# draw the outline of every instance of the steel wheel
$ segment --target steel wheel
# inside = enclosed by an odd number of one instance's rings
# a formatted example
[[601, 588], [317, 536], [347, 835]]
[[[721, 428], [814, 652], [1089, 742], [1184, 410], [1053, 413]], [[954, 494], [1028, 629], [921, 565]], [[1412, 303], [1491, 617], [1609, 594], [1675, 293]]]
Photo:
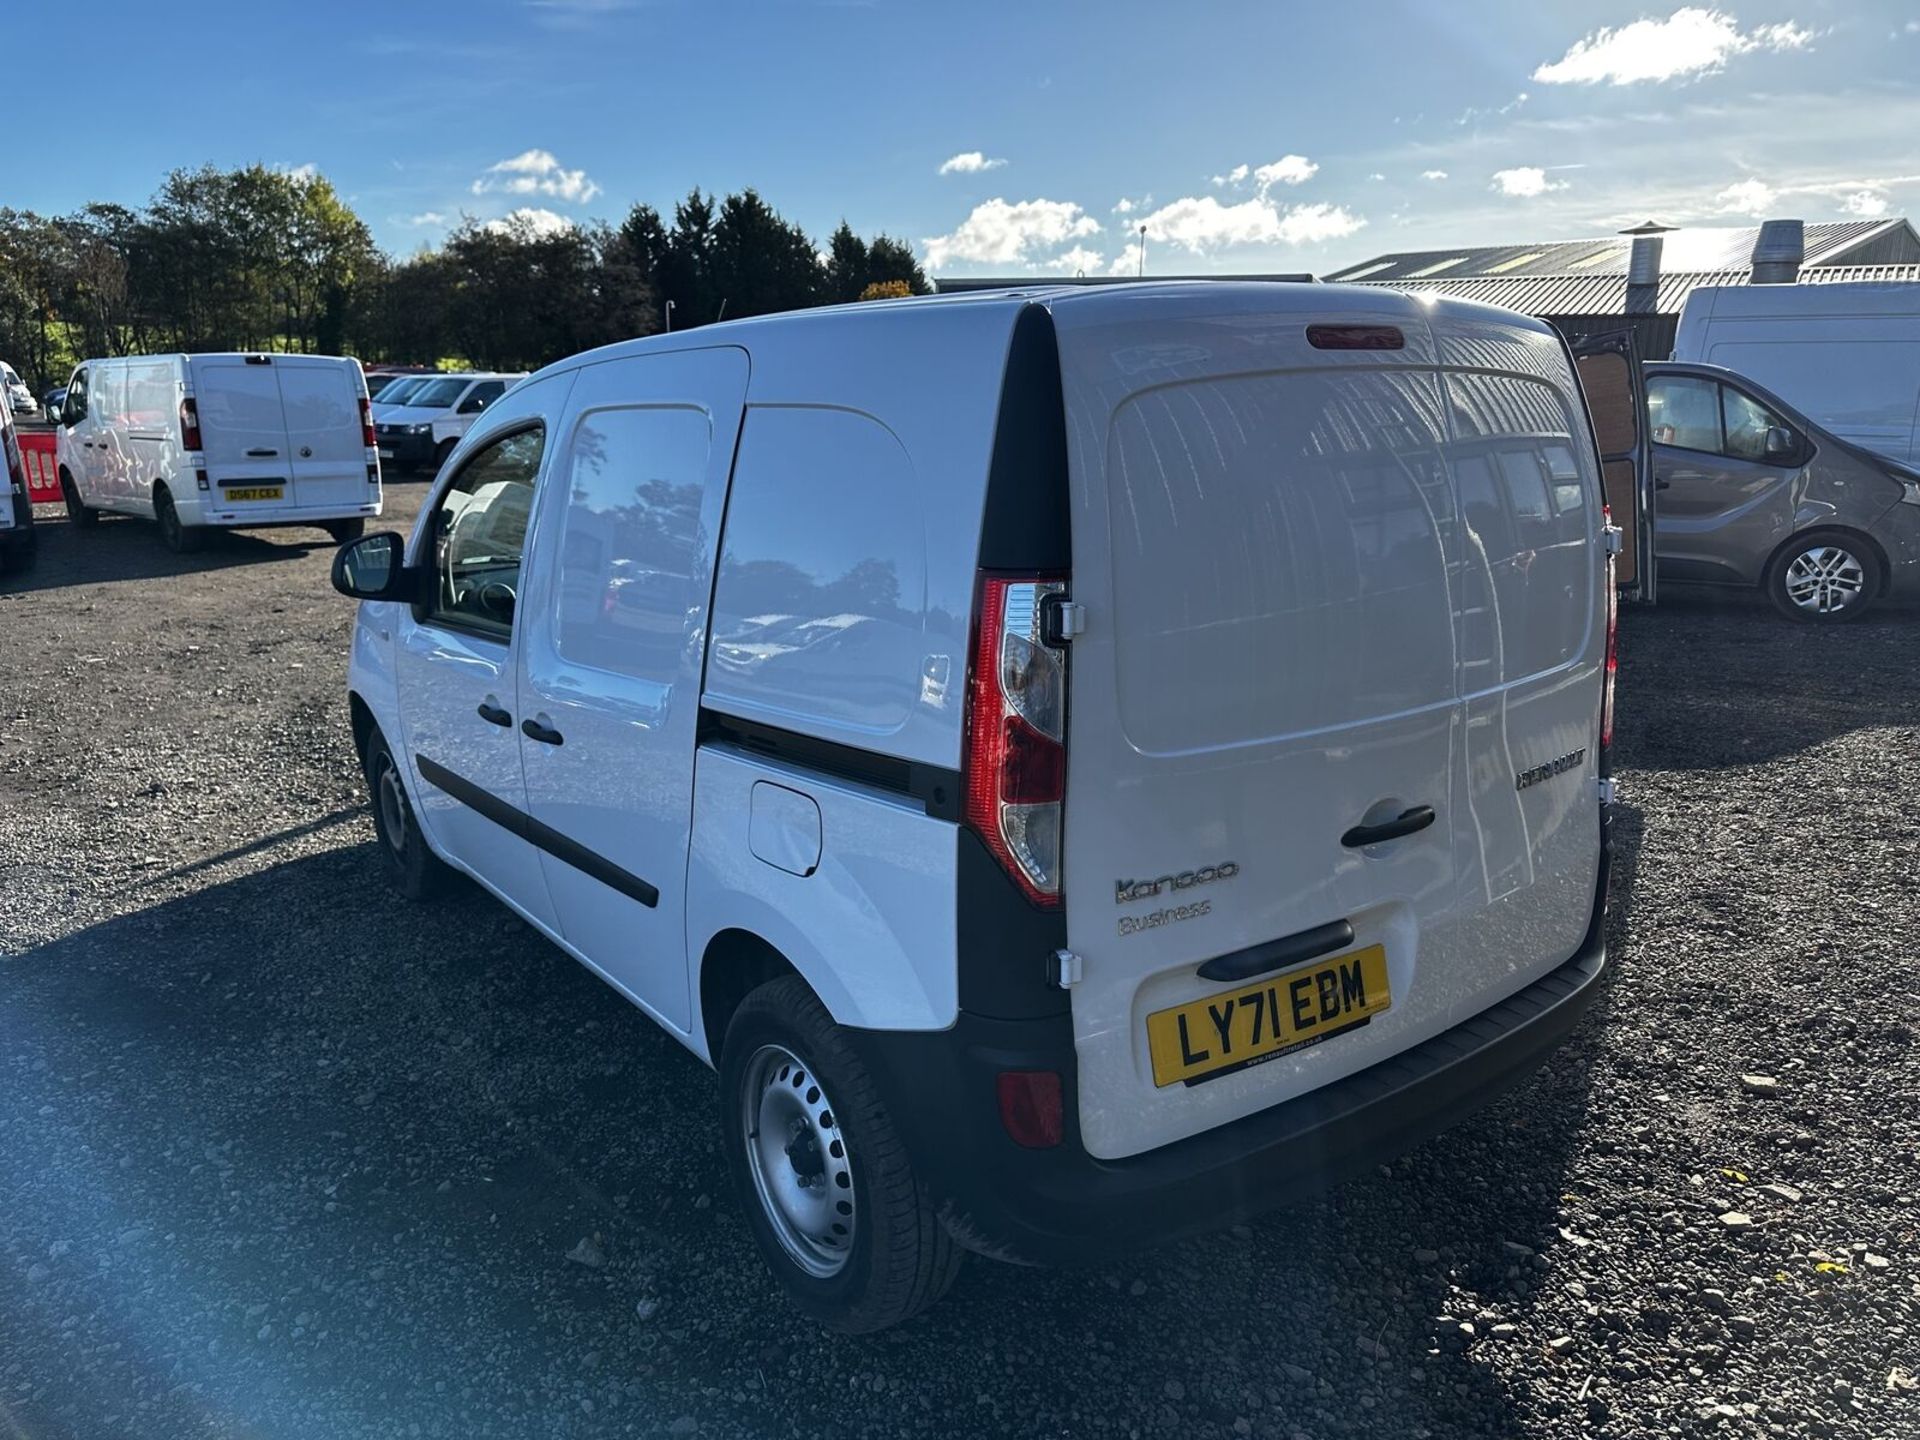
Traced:
[[411, 823], [410, 812], [403, 784], [391, 755], [383, 749], [378, 758], [378, 768], [374, 788], [381, 821], [380, 832], [396, 859], [404, 859]]
[[1856, 604], [1866, 592], [1866, 568], [1853, 553], [1839, 545], [1823, 544], [1810, 547], [1793, 558], [1786, 567], [1783, 582], [1787, 597], [1796, 607], [1810, 614], [1822, 616], [1836, 614]]
[[831, 1102], [807, 1067], [789, 1049], [769, 1043], [756, 1050], [747, 1064], [740, 1091], [746, 1158], [754, 1191], [775, 1235], [793, 1262], [809, 1274], [822, 1280], [836, 1275], [846, 1267], [854, 1244], [857, 1217], [850, 1154], [844, 1133], [835, 1122]]

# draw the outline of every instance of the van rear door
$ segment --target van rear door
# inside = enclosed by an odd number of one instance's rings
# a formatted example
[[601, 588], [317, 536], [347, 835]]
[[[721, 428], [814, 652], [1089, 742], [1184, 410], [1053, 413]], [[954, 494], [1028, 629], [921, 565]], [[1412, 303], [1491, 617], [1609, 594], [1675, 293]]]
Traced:
[[219, 507], [239, 510], [279, 508], [293, 504], [293, 473], [289, 458], [290, 447], [276, 370], [277, 356], [212, 355], [191, 357], [190, 367], [208, 477]]
[[361, 381], [357, 366], [350, 360], [330, 357], [276, 356], [274, 367], [284, 411], [292, 487], [291, 503], [301, 508], [353, 508], [378, 496], [369, 482], [368, 467], [378, 462], [368, 455], [360, 415]]
[[1656, 599], [1656, 568], [1654, 550], [1655, 493], [1643, 372], [1634, 333], [1624, 330], [1577, 338], [1571, 344], [1601, 460], [1605, 495], [1613, 523], [1621, 528], [1625, 543], [1616, 560], [1615, 578], [1624, 596], [1651, 603]]
[[[1053, 301], [1066, 405], [1073, 521], [1073, 597], [1085, 610], [1084, 631], [1071, 641], [1064, 876], [1083, 1144], [1103, 1159], [1136, 1154], [1291, 1098], [1382, 1060], [1474, 1015], [1574, 953], [1591, 909], [1599, 834], [1588, 788], [1586, 850], [1553, 850], [1572, 787], [1539, 801], [1516, 797], [1515, 764], [1587, 766], [1598, 709], [1597, 552], [1568, 563], [1511, 512], [1573, 503], [1568, 531], [1594, 550], [1598, 505], [1590, 449], [1583, 481], [1566, 435], [1573, 382], [1556, 337], [1495, 326], [1457, 350], [1451, 364], [1555, 374], [1561, 390], [1527, 379], [1559, 419], [1496, 418], [1508, 428], [1546, 423], [1561, 432], [1552, 470], [1532, 438], [1516, 443], [1511, 475], [1486, 466], [1494, 512], [1466, 515], [1451, 470], [1465, 408], [1521, 409], [1504, 390], [1456, 394], [1425, 312], [1397, 294], [1225, 285], [1123, 289]], [[1536, 910], [1529, 899], [1542, 855], [1568, 873]], [[1500, 712], [1509, 691], [1525, 704], [1510, 727]]]

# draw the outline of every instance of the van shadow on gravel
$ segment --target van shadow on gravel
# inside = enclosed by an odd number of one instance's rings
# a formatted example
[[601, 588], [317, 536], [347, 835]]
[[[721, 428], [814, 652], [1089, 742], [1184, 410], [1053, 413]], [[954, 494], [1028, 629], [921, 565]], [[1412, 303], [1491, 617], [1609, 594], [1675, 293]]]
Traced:
[[39, 535], [36, 562], [26, 570], [9, 567], [0, 581], [0, 594], [49, 591], [73, 586], [147, 580], [297, 559], [314, 549], [333, 549], [332, 540], [318, 527], [254, 532], [218, 531], [210, 534], [202, 551], [176, 556], [164, 547], [155, 523], [132, 517], [103, 515], [92, 528], [81, 530], [63, 518], [47, 519], [48, 508], [41, 506], [34, 526]]
[[[1144, 1432], [1230, 1433], [1237, 1418], [1320, 1433], [1322, 1416], [1366, 1392], [1383, 1433], [1526, 1433], [1489, 1371], [1452, 1351], [1429, 1357], [1437, 1316], [1525, 1309], [1538, 1279], [1510, 1247], [1552, 1244], [1563, 1174], [1582, 1119], [1594, 1015], [1540, 1074], [1477, 1118], [1327, 1197], [1238, 1229], [1085, 1271], [1035, 1271], [976, 1262], [934, 1312], [888, 1336], [845, 1340], [800, 1322], [774, 1291], [735, 1208], [716, 1142], [712, 1077], [644, 1017], [473, 887], [434, 907], [404, 906], [386, 888], [370, 841], [287, 862], [154, 904], [1, 962], [0, 1037], [0, 1266], [16, 1298], [0, 1311], [1, 1393], [27, 1434], [91, 1436], [137, 1405], [148, 1433], [468, 1433], [570, 1414], [575, 1434], [696, 1415], [704, 1433], [894, 1432], [905, 1416], [962, 1416], [953, 1434], [1076, 1429], [1075, 1413], [1128, 1417]], [[1623, 944], [1639, 827], [1622, 823], [1612, 927]]]

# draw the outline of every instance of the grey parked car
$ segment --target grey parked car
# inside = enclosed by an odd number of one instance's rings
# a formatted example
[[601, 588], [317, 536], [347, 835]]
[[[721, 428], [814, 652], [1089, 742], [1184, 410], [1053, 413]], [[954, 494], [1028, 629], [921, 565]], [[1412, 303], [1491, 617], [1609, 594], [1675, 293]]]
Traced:
[[1884, 596], [1920, 596], [1920, 472], [1842, 440], [1809, 421], [1769, 391], [1723, 366], [1658, 361], [1644, 366], [1656, 488], [1655, 551], [1661, 580], [1761, 586], [1784, 616], [1829, 623], [1857, 618]]

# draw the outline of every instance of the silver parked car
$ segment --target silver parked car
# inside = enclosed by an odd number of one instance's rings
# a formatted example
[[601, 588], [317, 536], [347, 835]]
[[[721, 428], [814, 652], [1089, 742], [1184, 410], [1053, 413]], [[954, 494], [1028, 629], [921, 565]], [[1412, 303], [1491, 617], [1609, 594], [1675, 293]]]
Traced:
[[1750, 379], [1719, 366], [1659, 361], [1644, 366], [1656, 488], [1655, 551], [1661, 580], [1760, 586], [1784, 616], [1830, 623], [1857, 618], [1884, 596], [1920, 596], [1920, 473], [1830, 434]]

